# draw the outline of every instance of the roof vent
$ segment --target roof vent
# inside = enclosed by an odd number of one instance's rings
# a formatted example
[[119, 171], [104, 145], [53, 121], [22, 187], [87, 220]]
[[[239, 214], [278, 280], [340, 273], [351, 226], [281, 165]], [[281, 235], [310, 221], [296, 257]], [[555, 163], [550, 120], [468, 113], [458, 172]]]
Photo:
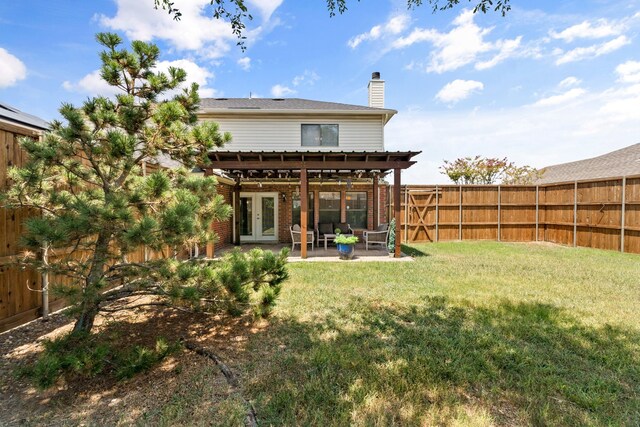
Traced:
[[283, 101], [286, 99], [282, 98], [274, 98], [271, 100], [276, 101]]
[[372, 80], [377, 80], [381, 78], [381, 76], [380, 72], [373, 72], [372, 75]]
[[225, 101], [229, 99], [227, 98], [215, 98], [215, 100], [221, 101]]

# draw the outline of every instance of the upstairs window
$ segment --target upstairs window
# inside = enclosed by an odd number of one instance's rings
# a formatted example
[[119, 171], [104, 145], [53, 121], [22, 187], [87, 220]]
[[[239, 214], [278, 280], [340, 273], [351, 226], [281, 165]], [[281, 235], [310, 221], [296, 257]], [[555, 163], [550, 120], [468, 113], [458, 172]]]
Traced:
[[301, 146], [324, 146], [337, 147], [339, 144], [339, 126], [336, 124], [301, 124]]

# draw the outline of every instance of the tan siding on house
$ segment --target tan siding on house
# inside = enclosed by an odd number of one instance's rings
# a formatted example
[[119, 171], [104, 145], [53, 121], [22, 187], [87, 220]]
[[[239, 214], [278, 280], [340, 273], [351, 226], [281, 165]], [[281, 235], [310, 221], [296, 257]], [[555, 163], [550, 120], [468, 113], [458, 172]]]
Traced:
[[[227, 150], [278, 151], [384, 151], [384, 141], [383, 122], [378, 116], [366, 117], [304, 116], [263, 117], [229, 116], [222, 117], [208, 116], [202, 120], [213, 120], [220, 125], [221, 130], [232, 134], [233, 140], [223, 148]], [[339, 147], [302, 147], [301, 142], [301, 124], [339, 124]]]
[[384, 108], [384, 104], [385, 100], [384, 97], [384, 81], [378, 80], [372, 80], [369, 84], [369, 106], [377, 108]]

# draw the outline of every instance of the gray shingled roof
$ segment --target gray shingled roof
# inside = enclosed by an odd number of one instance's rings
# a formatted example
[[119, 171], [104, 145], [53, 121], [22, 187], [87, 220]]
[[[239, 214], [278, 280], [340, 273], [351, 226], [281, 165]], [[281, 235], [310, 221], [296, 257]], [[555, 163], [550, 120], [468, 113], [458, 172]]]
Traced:
[[543, 169], [543, 176], [535, 183], [540, 184], [564, 182], [579, 180], [585, 180], [626, 176], [636, 175], [640, 175], [640, 143], [639, 143], [600, 156], [588, 159], [567, 163], [549, 166]]
[[311, 100], [296, 98], [202, 98], [199, 107], [203, 110], [260, 110], [264, 111], [275, 110], [289, 110], [293, 111], [308, 110], [331, 112], [332, 111], [358, 111], [372, 113], [378, 112], [382, 114], [397, 113], [397, 111], [388, 109], [356, 105]]
[[24, 125], [41, 130], [46, 130], [49, 128], [49, 124], [44, 120], [38, 117], [23, 112], [7, 104], [0, 102], [0, 119], [20, 125]]

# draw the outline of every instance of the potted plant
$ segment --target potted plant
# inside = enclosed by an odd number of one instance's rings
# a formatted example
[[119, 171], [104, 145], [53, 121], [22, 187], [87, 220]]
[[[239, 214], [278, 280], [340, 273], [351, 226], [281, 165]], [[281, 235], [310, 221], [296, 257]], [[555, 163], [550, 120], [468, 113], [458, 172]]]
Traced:
[[340, 259], [345, 260], [349, 260], [353, 258], [355, 245], [358, 241], [358, 237], [354, 236], [347, 236], [337, 233], [337, 235], [334, 241], [336, 243]]

